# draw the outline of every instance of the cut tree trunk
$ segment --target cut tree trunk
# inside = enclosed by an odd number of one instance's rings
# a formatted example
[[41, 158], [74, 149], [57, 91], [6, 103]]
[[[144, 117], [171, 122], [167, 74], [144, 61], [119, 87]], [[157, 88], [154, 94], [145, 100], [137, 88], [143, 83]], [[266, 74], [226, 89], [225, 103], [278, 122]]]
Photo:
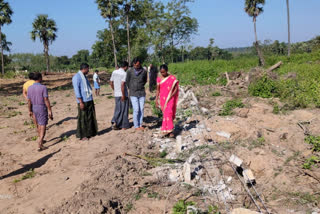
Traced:
[[2, 75], [4, 75], [4, 58], [3, 54], [2, 39], [2, 29], [0, 25], [0, 38], [1, 52], [1, 56], [2, 66], [1, 67], [2, 71]]
[[267, 72], [270, 72], [276, 69], [282, 65], [283, 63], [284, 62], [280, 61], [279, 62], [269, 68], [268, 68]]
[[130, 30], [129, 26], [130, 28], [129, 23], [129, 17], [127, 14], [127, 35], [128, 49], [128, 60], [130, 65], [131, 61], [131, 54], [130, 39]]
[[256, 18], [254, 17], [253, 19], [254, 25], [255, 41], [256, 41], [255, 43], [255, 47], [258, 54], [259, 60], [259, 66], [265, 66], [265, 62], [261, 49], [260, 49], [257, 35], [256, 26]]
[[113, 46], [114, 58], [115, 66], [116, 68], [118, 64], [117, 63], [117, 59], [116, 50], [115, 41], [113, 27], [111, 17], [109, 20], [109, 24], [112, 38]]
[[50, 70], [50, 64], [49, 53], [48, 55], [49, 48], [48, 44], [44, 44], [44, 54], [46, 61], [46, 65], [47, 69], [46, 70], [45, 75], [49, 74]]
[[288, 54], [289, 58], [291, 54], [291, 39], [290, 24], [290, 11], [289, 4], [289, 0], [286, 0], [287, 6], [287, 11], [288, 27]]

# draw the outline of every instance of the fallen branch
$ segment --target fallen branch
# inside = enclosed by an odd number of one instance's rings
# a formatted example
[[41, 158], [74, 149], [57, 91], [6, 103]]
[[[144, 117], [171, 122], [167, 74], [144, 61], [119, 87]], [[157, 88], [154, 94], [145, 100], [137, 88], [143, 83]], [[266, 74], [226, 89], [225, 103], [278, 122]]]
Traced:
[[268, 68], [267, 72], [270, 72], [276, 69], [282, 65], [284, 63], [281, 61], [277, 63], [269, 68]]
[[304, 125], [303, 127], [303, 123], [299, 122], [296, 124], [304, 131], [304, 135], [309, 135], [310, 134], [308, 128], [307, 129]]

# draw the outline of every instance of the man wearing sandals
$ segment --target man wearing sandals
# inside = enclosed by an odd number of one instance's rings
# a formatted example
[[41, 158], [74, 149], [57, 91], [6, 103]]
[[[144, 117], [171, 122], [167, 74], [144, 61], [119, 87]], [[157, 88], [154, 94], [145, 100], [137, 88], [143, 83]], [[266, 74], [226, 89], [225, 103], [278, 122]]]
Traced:
[[42, 80], [42, 76], [41, 73], [35, 73], [34, 76], [35, 83], [31, 86], [28, 89], [28, 94], [27, 92], [28, 99], [28, 103], [29, 113], [30, 117], [35, 117], [36, 122], [37, 126], [37, 130], [39, 139], [39, 147], [38, 151], [41, 151], [45, 149], [43, 145], [44, 139], [46, 132], [46, 126], [48, 123], [48, 115], [51, 120], [53, 120], [53, 116], [48, 96], [48, 92], [47, 87], [41, 84]]

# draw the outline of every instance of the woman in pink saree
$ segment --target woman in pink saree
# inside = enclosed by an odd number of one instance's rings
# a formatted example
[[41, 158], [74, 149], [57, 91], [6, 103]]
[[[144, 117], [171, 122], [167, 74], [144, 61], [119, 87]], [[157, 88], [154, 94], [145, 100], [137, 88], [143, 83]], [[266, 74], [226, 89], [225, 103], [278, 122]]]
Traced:
[[175, 118], [176, 110], [178, 101], [179, 89], [179, 83], [175, 76], [169, 74], [167, 65], [161, 65], [160, 67], [160, 71], [161, 75], [157, 78], [157, 88], [156, 107], [159, 107], [159, 101], [160, 99], [160, 104], [163, 115], [162, 127], [161, 130], [164, 135], [165, 136], [174, 137], [174, 124], [173, 122]]

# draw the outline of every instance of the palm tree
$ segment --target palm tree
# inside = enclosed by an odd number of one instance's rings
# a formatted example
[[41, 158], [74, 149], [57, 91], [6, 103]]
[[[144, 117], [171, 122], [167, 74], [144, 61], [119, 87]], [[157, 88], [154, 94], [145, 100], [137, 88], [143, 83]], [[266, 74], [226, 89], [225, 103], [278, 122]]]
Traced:
[[10, 52], [10, 47], [8, 47], [12, 45], [12, 43], [6, 40], [6, 35], [2, 33], [1, 33], [0, 37], [2, 38], [1, 41], [1, 48], [5, 51]]
[[253, 17], [254, 28], [255, 38], [255, 45], [259, 58], [259, 64], [263, 66], [265, 65], [265, 61], [262, 53], [260, 49], [257, 35], [256, 26], [256, 21], [258, 16], [263, 12], [263, 7], [261, 6], [265, 4], [265, 0], [245, 0], [245, 12], [251, 17]]
[[286, 0], [287, 6], [287, 12], [288, 28], [288, 54], [289, 58], [291, 54], [291, 39], [290, 24], [290, 11], [289, 4], [289, 0]]
[[[6, 2], [2, 0], [0, 0], [0, 44], [3, 44], [2, 43], [2, 35], [3, 37], [2, 30], [2, 26], [4, 26], [6, 24], [10, 24], [12, 22], [11, 17], [13, 13], [13, 12], [8, 2]], [[1, 52], [2, 70], [2, 74], [4, 74], [4, 63], [3, 50], [3, 46], [1, 45]]]
[[115, 39], [113, 26], [113, 22], [115, 18], [119, 16], [119, 4], [121, 4], [121, 0], [96, 0], [96, 2], [98, 5], [98, 10], [99, 8], [101, 12], [101, 16], [104, 18], [109, 22], [109, 26], [111, 34], [113, 44], [113, 48], [114, 56], [115, 67], [117, 67], [117, 52], [115, 43]]
[[137, 0], [128, 0], [124, 2], [124, 11], [126, 18], [127, 37], [128, 49], [128, 61], [131, 62], [131, 55], [130, 38], [130, 28], [129, 17], [131, 9], [133, 5], [136, 1]]
[[33, 29], [31, 32], [31, 38], [34, 42], [38, 36], [39, 39], [41, 43], [42, 41], [44, 48], [44, 55], [46, 59], [47, 73], [50, 72], [50, 68], [49, 53], [48, 55], [49, 49], [49, 44], [53, 44], [51, 43], [57, 38], [56, 31], [57, 33], [57, 28], [56, 23], [53, 19], [49, 19], [47, 15], [38, 15], [34, 21], [33, 24]]

